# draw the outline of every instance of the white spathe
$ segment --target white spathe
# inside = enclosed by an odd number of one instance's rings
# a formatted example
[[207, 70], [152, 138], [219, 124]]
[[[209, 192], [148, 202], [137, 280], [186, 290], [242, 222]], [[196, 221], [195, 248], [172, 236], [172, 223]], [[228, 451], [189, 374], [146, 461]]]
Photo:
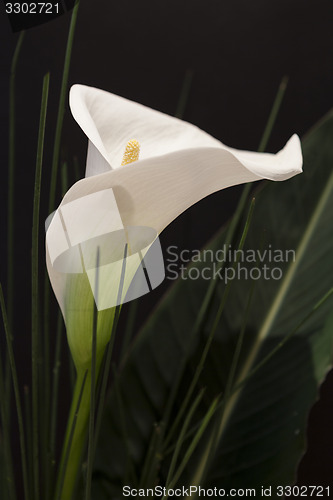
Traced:
[[[64, 208], [68, 204], [101, 191], [112, 189], [124, 228], [142, 226], [153, 228], [158, 234], [182, 212], [209, 194], [230, 186], [263, 179], [286, 180], [302, 171], [302, 157], [300, 141], [297, 135], [293, 135], [284, 148], [276, 154], [247, 152], [230, 148], [193, 125], [123, 98], [101, 90], [81, 85], [74, 85], [70, 92], [70, 105], [73, 116], [88, 138], [86, 177], [72, 186], [63, 198], [60, 207]], [[64, 296], [66, 292], [66, 277], [53, 268], [49, 256], [53, 245], [59, 245], [57, 231], [57, 220], [53, 219], [47, 232], [48, 247], [47, 254], [48, 269], [51, 283], [64, 314]], [[127, 141], [134, 138], [141, 143], [140, 159], [132, 164], [120, 166]], [[92, 219], [87, 214], [89, 225]]]

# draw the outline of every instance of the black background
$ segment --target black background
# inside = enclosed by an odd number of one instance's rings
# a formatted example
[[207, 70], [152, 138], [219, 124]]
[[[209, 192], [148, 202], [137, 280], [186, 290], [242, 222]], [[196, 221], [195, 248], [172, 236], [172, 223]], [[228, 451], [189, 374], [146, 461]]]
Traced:
[[[268, 151], [277, 152], [294, 132], [302, 135], [333, 106], [333, 5], [331, 0], [213, 0], [125, 1], [119, 2], [82, 0], [74, 44], [69, 84], [82, 83], [102, 88], [170, 114], [174, 115], [186, 72], [192, 71], [193, 77], [184, 117], [227, 144], [242, 149], [257, 149], [273, 101], [282, 76], [289, 75], [289, 84], [282, 108], [268, 146]], [[17, 160], [15, 182], [16, 203], [15, 208], [15, 277], [17, 288], [15, 304], [21, 315], [15, 318], [16, 349], [23, 383], [29, 383], [30, 357], [28, 347], [30, 324], [30, 262], [32, 199], [42, 77], [49, 70], [51, 74], [50, 94], [47, 121], [41, 218], [47, 217], [47, 191], [49, 183], [52, 147], [63, 63], [70, 13], [60, 18], [27, 31], [17, 70]], [[300, 466], [299, 484], [330, 484], [333, 470], [333, 377], [331, 373], [321, 389], [321, 399], [311, 411], [308, 437], [309, 449]], [[232, 213], [239, 195], [240, 189], [229, 189], [209, 197], [185, 213], [162, 234], [162, 245], [171, 244], [186, 248], [200, 248]], [[0, 210], [1, 232], [1, 281], [6, 280], [6, 203], [8, 147], [8, 88], [11, 59], [17, 39], [1, 5], [0, 18], [0, 135], [1, 203]], [[86, 150], [86, 138], [72, 118], [67, 105], [62, 144], [62, 158], [69, 161], [70, 181], [74, 181], [72, 156], [77, 155], [83, 176]], [[142, 302], [140, 310], [141, 319], [166, 287], [167, 283]], [[43, 245], [41, 241], [41, 262], [43, 262]], [[60, 187], [56, 201], [61, 199]]]

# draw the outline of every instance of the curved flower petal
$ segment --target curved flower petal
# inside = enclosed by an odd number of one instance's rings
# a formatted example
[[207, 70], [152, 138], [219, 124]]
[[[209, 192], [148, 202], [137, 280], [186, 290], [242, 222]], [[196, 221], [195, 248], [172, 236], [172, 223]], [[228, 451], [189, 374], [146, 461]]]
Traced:
[[[101, 192], [112, 192], [119, 212], [120, 220], [119, 225], [125, 228], [143, 226], [151, 228], [158, 234], [179, 215], [189, 207], [210, 194], [230, 186], [263, 179], [284, 180], [302, 172], [302, 157], [299, 139], [295, 134], [277, 155], [267, 153], [261, 154], [229, 148], [193, 125], [100, 90], [75, 84], [70, 93], [70, 104], [73, 115], [89, 139], [87, 162], [87, 177], [74, 184], [65, 195], [60, 205], [62, 215], [67, 211], [66, 205]], [[47, 233], [48, 239], [55, 248], [47, 248], [47, 266], [52, 285], [66, 322], [67, 331], [72, 330], [69, 341], [74, 345], [84, 329], [84, 322], [91, 321], [91, 292], [85, 275], [76, 278], [58, 271], [52, 264], [51, 254], [61, 251], [66, 242], [59, 239], [59, 220], [55, 216], [49, 226]], [[126, 143], [134, 137], [141, 143], [140, 159], [131, 164], [120, 167]], [[105, 205], [94, 214], [84, 209], [86, 215], [77, 219], [80, 229], [91, 225], [91, 219], [104, 211]], [[100, 345], [105, 345], [108, 338], [103, 322], [108, 323], [110, 319], [106, 311], [102, 311], [99, 329], [103, 338]], [[80, 347], [71, 349], [79, 365], [89, 359], [89, 351], [78, 354]], [[79, 298], [85, 289], [85, 302]], [[68, 301], [68, 294], [75, 297], [74, 301]], [[71, 213], [71, 220], [75, 225], [75, 215]], [[92, 329], [86, 329], [88, 338]], [[81, 202], [73, 205], [82, 206]]]
[[103, 173], [120, 166], [125, 146], [130, 137], [137, 137], [142, 145], [139, 162], [146, 159], [171, 153], [196, 148], [213, 148], [227, 150], [247, 168], [260, 177], [272, 180], [284, 180], [302, 171], [302, 156], [299, 138], [295, 134], [283, 150], [276, 154], [241, 151], [226, 146], [222, 143], [197, 127], [191, 124], [113, 94], [94, 88], [81, 85], [74, 85], [70, 92], [70, 107], [74, 117], [89, 139], [86, 177]]
[[[296, 163], [299, 152], [298, 140], [295, 135], [278, 155], [271, 155], [262, 159], [262, 164], [254, 162], [258, 156], [254, 153], [254, 159], [244, 159], [243, 163], [233, 154], [229, 150], [220, 148], [199, 148], [173, 152], [165, 155], [143, 160], [103, 174], [81, 180], [74, 185], [65, 195], [62, 204], [68, 203], [82, 197], [104, 189], [112, 188], [114, 193], [124, 226], [133, 226], [137, 225], [152, 227], [159, 233], [180, 214], [188, 208], [203, 198], [212, 193], [231, 186], [262, 179], [258, 172], [266, 172], [266, 178], [281, 180], [288, 178], [299, 172], [299, 168]], [[251, 162], [251, 169], [245, 166]], [[284, 163], [280, 166], [281, 159], [285, 159]]]
[[289, 140], [283, 149], [275, 154], [236, 150], [232, 148], [226, 148], [233, 154], [234, 154], [243, 165], [261, 178], [276, 181], [282, 181], [292, 177], [302, 172], [302, 163], [303, 163], [300, 139], [295, 133]]
[[[140, 155], [141, 160], [177, 151], [195, 147], [222, 147], [220, 142], [195, 126], [137, 103], [102, 90], [82, 85], [74, 85], [70, 91], [70, 106], [73, 116], [94, 146], [113, 169], [120, 167], [125, 147], [127, 143], [132, 137], [136, 137], [143, 146]], [[89, 162], [86, 177], [91, 175]]]
[[[267, 153], [256, 153], [229, 148], [195, 126], [128, 100], [101, 90], [80, 85], [74, 85], [70, 93], [70, 104], [73, 115], [89, 139], [88, 156], [88, 173], [103, 171], [102, 174], [90, 176], [77, 182], [66, 194], [60, 206], [97, 192], [112, 188], [121, 217], [124, 226], [144, 226], [151, 227], [159, 233], [180, 214], [192, 205], [212, 193], [231, 186], [265, 178], [273, 180], [284, 180], [302, 172], [302, 156], [299, 138], [295, 135], [290, 139], [284, 149], [275, 155]], [[119, 167], [126, 142], [135, 135], [141, 142], [140, 160], [132, 164]], [[54, 220], [48, 230], [57, 232]], [[53, 281], [59, 282], [59, 277]]]

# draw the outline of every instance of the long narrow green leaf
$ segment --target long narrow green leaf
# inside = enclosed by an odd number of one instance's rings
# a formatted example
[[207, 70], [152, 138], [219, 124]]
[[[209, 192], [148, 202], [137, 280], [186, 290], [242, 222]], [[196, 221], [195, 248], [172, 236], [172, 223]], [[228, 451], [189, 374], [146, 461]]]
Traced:
[[9, 161], [8, 184], [8, 212], [7, 235], [7, 290], [8, 316], [9, 324], [12, 328], [13, 312], [14, 284], [14, 223], [15, 179], [15, 93], [16, 71], [19, 56], [26, 31], [22, 31], [19, 36], [15, 50], [11, 66], [10, 81], [9, 110]]
[[161, 448], [162, 440], [164, 433], [163, 429], [163, 425], [155, 423], [153, 426], [152, 432], [149, 444], [143, 466], [142, 473], [140, 478], [138, 487], [141, 489], [153, 487], [156, 482], [156, 478], [158, 471], [159, 462], [156, 458], [161, 455]]
[[33, 498], [33, 457], [32, 434], [32, 421], [31, 400], [31, 396], [30, 391], [28, 386], [24, 386], [24, 405], [25, 409], [24, 413], [25, 417], [26, 442], [27, 456], [27, 463], [29, 483], [29, 494], [30, 498]]
[[216, 398], [212, 403], [205, 417], [202, 422], [202, 423], [191, 442], [179, 467], [178, 468], [176, 473], [170, 482], [169, 487], [171, 490], [175, 486], [196, 448], [205, 431], [215, 412], [217, 407], [219, 398]]
[[[314, 306], [310, 312], [300, 321], [298, 325], [275, 346], [245, 377], [233, 385], [231, 377], [234, 373], [234, 358], [232, 364], [232, 374], [230, 373], [227, 381], [225, 393], [221, 402], [220, 414], [217, 419], [216, 431], [213, 434], [213, 439], [207, 444], [206, 449], [202, 455], [206, 457], [205, 464], [201, 465], [199, 471], [197, 471], [196, 476], [192, 481], [196, 484], [200, 484], [203, 480], [214, 458], [215, 454], [221, 435], [221, 426], [225, 424], [224, 415], [230, 401], [260, 369], [264, 367], [270, 360], [274, 356], [279, 352], [281, 348], [285, 346], [290, 340], [299, 330], [333, 294], [333, 288], [330, 289]], [[235, 356], [239, 357], [238, 344], [236, 345]], [[249, 310], [248, 307], [245, 315], [246, 321], [247, 319]], [[244, 331], [243, 331], [240, 338], [243, 339]], [[256, 282], [255, 281], [252, 287], [251, 294], [253, 289]]]
[[[290, 264], [289, 269], [282, 282], [278, 292], [270, 308], [256, 337], [256, 339], [244, 362], [243, 367], [235, 383], [236, 386], [243, 381], [254, 368], [254, 363], [257, 357], [262, 344], [267, 337], [282, 306], [287, 294], [304, 256], [306, 250], [313, 236], [319, 220], [323, 213], [327, 205], [328, 200], [333, 191], [333, 172], [326, 185], [326, 187], [309, 222], [297, 249], [296, 254], [296, 259]], [[238, 391], [233, 394], [225, 409], [219, 432], [218, 439], [220, 439], [225, 431], [229, 420], [237, 403], [241, 393]]]
[[[97, 308], [94, 303], [93, 321], [92, 342], [91, 350], [92, 354], [91, 361], [91, 378], [90, 401], [89, 427], [88, 438], [87, 472], [86, 473], [86, 484], [85, 499], [90, 500], [91, 494], [91, 487], [92, 473], [94, 450], [94, 442], [95, 418], [96, 380], [96, 360], [97, 338]], [[98, 246], [96, 260], [96, 278], [94, 296], [97, 304], [98, 301], [99, 279], [100, 253], [100, 249]]]
[[333, 296], [333, 288], [331, 288], [314, 306], [310, 311], [289, 334], [284, 337], [260, 362], [251, 369], [245, 378], [240, 380], [234, 387], [232, 391], [233, 394], [237, 394], [240, 389], [244, 386], [246, 382], [256, 374], [261, 368], [265, 366], [268, 361], [297, 333], [301, 327], [303, 327], [317, 311], [321, 307]]
[[62, 192], [62, 196], [64, 196], [67, 191], [69, 187], [68, 176], [68, 167], [67, 162], [65, 162], [62, 164], [61, 171], [61, 180]]
[[166, 487], [168, 488], [174, 476], [176, 466], [182, 445], [183, 445], [188, 429], [190, 425], [195, 412], [203, 397], [204, 393], [204, 389], [202, 389], [197, 396], [193, 402], [186, 416], [181, 430], [178, 437], [173, 455], [171, 461], [166, 481]]
[[[333, 273], [331, 216], [333, 208], [332, 153], [333, 112], [303, 141], [304, 173], [284, 183], [269, 183], [256, 197], [256, 207], [244, 251], [257, 253], [261, 249], [263, 230], [269, 247], [262, 263], [282, 271], [278, 279], [261, 279], [257, 281], [236, 367], [232, 368], [234, 382], [226, 406], [227, 411], [232, 411], [220, 437], [215, 457], [211, 462], [205, 482], [206, 487], [251, 487], [293, 483], [298, 462], [305, 449], [305, 425], [309, 410], [317, 395], [318, 387], [331, 364], [333, 350], [332, 323], [328, 318], [332, 304], [331, 290]], [[204, 324], [202, 334], [193, 339], [191, 334], [195, 321], [195, 316], [206, 294], [207, 284], [205, 280], [181, 280], [175, 284], [140, 333], [118, 376], [134, 466], [140, 471], [147, 448], [153, 423], [162, 419], [184, 355], [191, 352], [184, 376], [175, 396], [174, 409], [182, 404], [193, 375], [193, 366], [200, 357], [211, 328], [225, 283], [223, 276]], [[208, 388], [198, 411], [201, 419], [215, 395], [225, 391], [239, 333], [242, 329], [252, 280], [243, 275], [236, 276], [211, 349], [200, 378], [200, 385]], [[116, 406], [116, 392], [112, 389], [96, 460], [96, 483], [103, 477], [104, 498], [116, 497], [121, 491], [122, 472], [126, 457], [121, 446], [119, 415], [111, 410]], [[204, 476], [204, 470], [195, 467], [206, 461], [214, 447], [200, 443], [179, 480], [191, 485], [195, 469], [197, 481]], [[214, 253], [225, 244], [225, 230], [210, 244], [209, 250]], [[160, 475], [161, 484], [165, 482], [169, 454], [161, 464]], [[204, 267], [213, 267], [208, 261], [193, 263], [199, 275]], [[117, 463], [106, 462], [110, 447], [118, 455]], [[239, 264], [249, 274], [253, 264], [243, 261]], [[282, 261], [274, 261], [275, 250], [283, 256]], [[257, 352], [252, 364], [247, 363], [255, 348]], [[302, 324], [302, 320], [315, 308], [315, 312]], [[176, 442], [172, 442], [167, 451], [174, 450]], [[297, 324], [299, 328], [286, 340]], [[237, 401], [230, 407], [236, 393]], [[292, 257], [284, 259], [286, 252]], [[261, 346], [257, 345], [260, 334]]]
[[[23, 30], [19, 36], [12, 61], [11, 67], [9, 93], [9, 148], [8, 181], [8, 205], [7, 228], [7, 299], [8, 319], [11, 330], [13, 336], [14, 293], [14, 255], [15, 219], [14, 215], [15, 195], [15, 153], [16, 149], [15, 140], [16, 118], [15, 89], [17, 64], [23, 41], [25, 34]], [[10, 425], [11, 395], [11, 373], [9, 360], [6, 355], [5, 372], [5, 395], [4, 393], [8, 425]]]
[[[251, 378], [261, 369], [263, 368], [270, 359], [278, 353], [281, 348], [285, 346], [304, 324], [311, 319], [311, 318], [325, 303], [333, 294], [333, 287], [318, 301], [312, 309], [292, 331], [281, 340], [269, 354], [257, 365], [253, 369], [248, 375], [246, 379], [244, 379], [236, 386], [232, 387], [232, 382], [230, 382], [228, 377], [227, 388], [230, 383], [229, 391], [226, 389], [222, 399], [218, 405], [217, 410], [221, 409], [222, 415], [226, 403], [232, 395], [240, 389]], [[195, 433], [201, 422], [199, 422], [186, 433], [185, 438], [186, 439], [190, 437]], [[171, 449], [165, 450], [165, 455], [168, 455], [176, 447], [172, 445]], [[217, 436], [215, 435], [211, 443], [216, 442]], [[238, 342], [235, 353], [239, 354], [238, 348], [239, 348]], [[214, 445], [210, 445], [207, 447], [211, 451]], [[206, 452], [205, 457], [209, 456], [211, 454]], [[246, 316], [245, 319], [244, 323], [246, 323]], [[250, 299], [248, 304], [250, 306]], [[233, 366], [235, 361], [233, 360]], [[242, 336], [238, 337], [241, 339]], [[254, 284], [252, 288], [254, 288]]]
[[12, 338], [10, 333], [6, 310], [2, 286], [0, 283], [0, 300], [2, 315], [6, 338], [9, 359], [11, 370], [12, 378], [18, 422], [21, 453], [21, 459], [23, 478], [25, 500], [30, 500], [29, 490], [29, 486], [26, 449], [25, 440], [23, 418], [22, 407], [21, 403], [18, 379], [12, 342]]
[[[259, 153], [265, 151], [279, 112], [286, 90], [288, 81], [288, 77], [283, 77], [279, 87], [260, 142], [258, 149]], [[252, 188], [252, 183], [249, 183], [244, 186], [243, 191], [228, 229], [225, 242], [225, 246], [228, 247], [233, 242], [236, 232], [236, 230], [239, 224]], [[210, 305], [216, 288], [217, 280], [211, 280], [204, 299], [197, 317], [195, 331], [198, 332], [203, 324], [209, 305]]]
[[[55, 462], [56, 446], [56, 440], [57, 420], [58, 408], [59, 386], [59, 381], [61, 362], [61, 348], [63, 328], [63, 324], [62, 315], [60, 311], [58, 313], [56, 339], [54, 360], [53, 369], [53, 378], [52, 391], [51, 410], [50, 433], [50, 457], [52, 470], [54, 467]], [[52, 477], [53, 475], [53, 469], [52, 471]], [[49, 493], [47, 490], [47, 496]]]
[[[288, 77], [284, 77], [280, 84], [259, 145], [258, 149], [259, 153], [265, 150], [273, 129], [275, 123], [286, 91], [288, 81]], [[252, 183], [248, 183], [244, 188], [236, 209], [235, 213], [228, 228], [224, 244], [227, 249], [233, 241], [251, 191]], [[218, 280], [211, 280], [208, 287], [204, 298], [203, 299], [196, 317], [196, 321], [193, 330], [193, 337], [197, 336], [203, 325], [210, 306], [213, 299]], [[179, 386], [186, 364], [186, 358], [185, 355], [178, 370], [178, 375], [177, 380], [172, 389], [166, 409], [163, 421], [168, 422], [170, 413], [174, 402], [175, 394], [177, 393]], [[171, 430], [168, 436], [172, 435], [176, 427], [174, 422]], [[187, 89], [185, 95], [188, 95], [187, 83], [185, 81], [183, 89]], [[226, 263], [217, 265], [221, 271]], [[164, 443], [167, 447], [168, 442]]]
[[[76, 25], [79, 6], [79, 0], [76, 0], [71, 17], [65, 54], [64, 63], [60, 93], [53, 151], [49, 197], [49, 213], [53, 212], [55, 204], [58, 170], [60, 155], [60, 149], [66, 98], [68, 86], [68, 81], [72, 50]], [[46, 441], [50, 438], [51, 429], [49, 425], [51, 404], [50, 400], [51, 388], [50, 365], [51, 367], [50, 356], [50, 341], [51, 327], [49, 319], [50, 301], [50, 286], [47, 274], [45, 274], [43, 304], [43, 352], [44, 380], [43, 384], [44, 390], [45, 421], [47, 424], [44, 431]], [[45, 495], [48, 495], [50, 485], [47, 480], [45, 483]], [[46, 474], [49, 475], [49, 470], [54, 466], [46, 460], [47, 470]]]
[[74, 156], [73, 160], [74, 172], [74, 177], [75, 181], [76, 181], [80, 180], [83, 176], [83, 172], [81, 176], [79, 165], [79, 162], [77, 156]]
[[[107, 387], [107, 383], [110, 369], [113, 349], [118, 322], [120, 313], [121, 306], [117, 305], [115, 309], [114, 319], [112, 325], [111, 336], [104, 356], [105, 360], [102, 371], [101, 378], [101, 386], [98, 405], [97, 409], [96, 426], [94, 445], [94, 455], [100, 430], [105, 401]], [[123, 291], [124, 280], [126, 267], [126, 261], [128, 250], [127, 243], [124, 248], [124, 252], [121, 275], [119, 284], [117, 300], [117, 304], [120, 304]]]
[[[117, 404], [117, 409], [119, 413], [121, 422], [121, 429], [122, 437], [126, 450], [127, 455], [127, 459], [126, 468], [124, 476], [124, 484], [134, 484], [137, 488], [139, 483], [132, 461], [128, 431], [126, 425], [126, 416], [124, 410], [122, 396], [119, 389], [119, 385], [117, 382], [117, 378], [118, 374], [114, 368], [114, 385], [116, 394]], [[145, 471], [143, 470], [142, 476]]]
[[0, 422], [2, 446], [0, 450], [1, 458], [1, 462], [0, 467], [2, 468], [1, 473], [3, 476], [1, 484], [3, 499], [8, 497], [11, 500], [16, 500], [16, 491], [13, 470], [13, 465], [10, 434], [10, 427], [8, 422], [8, 418], [6, 406], [6, 401], [5, 386], [3, 376], [2, 355], [0, 351]]
[[59, 162], [61, 138], [65, 111], [65, 105], [67, 92], [69, 72], [74, 38], [75, 31], [80, 1], [76, 0], [72, 13], [69, 31], [65, 56], [59, 102], [55, 136], [53, 154], [50, 189], [49, 196], [49, 214], [54, 210], [56, 191], [57, 178]]
[[68, 463], [75, 430], [80, 408], [82, 400], [86, 382], [88, 373], [88, 371], [86, 371], [83, 377], [74, 414], [71, 426], [69, 437], [66, 448], [66, 450], [60, 473], [59, 480], [57, 484], [55, 500], [61, 500], [63, 492], [65, 476]]
[[257, 151], [261, 152], [265, 151], [276, 121], [287, 87], [289, 78], [288, 76], [284, 76], [281, 81], [279, 86], [278, 91], [273, 104], [264, 132]]
[[134, 329], [135, 322], [138, 310], [139, 304], [139, 299], [137, 299], [132, 301], [129, 305], [127, 316], [126, 323], [121, 350], [121, 359], [122, 361], [125, 357], [133, 337]]
[[[165, 441], [165, 446], [167, 447], [174, 433], [186, 410], [194, 390], [205, 364], [207, 356], [217, 329], [228, 298], [233, 281], [229, 281], [225, 289], [209, 335], [206, 342], [199, 362], [197, 366], [193, 377], [183, 402], [166, 440]], [[253, 198], [248, 214], [248, 215], [238, 248], [238, 251], [242, 251], [251, 222], [255, 203]], [[238, 263], [239, 253], [237, 253], [238, 257], [233, 264], [233, 268], [235, 269]]]
[[238, 365], [245, 334], [250, 310], [252, 303], [256, 282], [254, 281], [250, 291], [247, 303], [242, 326], [237, 342], [234, 354], [233, 355], [231, 366], [228, 376], [225, 392], [223, 398], [224, 401], [228, 401], [231, 392], [234, 385], [234, 380]]
[[184, 115], [185, 110], [188, 100], [190, 89], [192, 84], [193, 76], [193, 70], [188, 69], [186, 72], [181, 91], [175, 115], [177, 118], [182, 119]]
[[34, 487], [34, 500], [39, 500], [39, 444], [40, 418], [38, 402], [39, 400], [39, 383], [38, 379], [39, 365], [39, 355], [40, 351], [38, 326], [39, 322], [38, 263], [39, 227], [39, 219], [40, 199], [42, 168], [45, 128], [49, 86], [50, 77], [49, 73], [44, 76], [43, 85], [38, 140], [36, 166], [33, 209], [32, 242], [32, 252], [31, 256], [32, 268], [32, 400], [33, 430], [32, 428], [33, 440]]

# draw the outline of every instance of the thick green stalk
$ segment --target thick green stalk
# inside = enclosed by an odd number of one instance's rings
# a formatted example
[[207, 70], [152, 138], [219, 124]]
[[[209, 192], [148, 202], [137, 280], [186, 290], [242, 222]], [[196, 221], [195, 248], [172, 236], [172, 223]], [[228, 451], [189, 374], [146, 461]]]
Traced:
[[[92, 373], [90, 367], [89, 370], [78, 369], [67, 426], [58, 475], [55, 500], [72, 500], [77, 482], [81, 462], [86, 442], [91, 403]], [[102, 357], [100, 355], [96, 361], [94, 380], [96, 384], [102, 361]]]
[[[90, 409], [89, 428], [88, 445], [87, 462], [86, 485], [86, 491], [85, 496], [86, 500], [90, 500], [91, 494], [92, 472], [93, 466], [94, 444], [95, 420], [95, 410], [96, 406], [95, 399], [96, 392], [95, 390], [96, 386], [97, 372], [97, 368], [96, 364], [97, 360], [96, 354], [97, 346], [97, 308], [94, 307], [93, 323], [92, 342], [91, 374], [91, 379], [90, 384], [91, 388], [90, 393]], [[99, 246], [97, 250], [96, 269], [99, 270], [100, 262], [100, 250]], [[97, 274], [95, 289], [95, 297], [98, 297], [99, 279], [99, 275]]]
[[91, 385], [91, 370], [87, 372], [79, 371], [77, 375], [71, 407], [68, 420], [60, 466], [55, 500], [72, 500], [73, 495], [77, 480], [78, 473], [86, 441], [86, 435], [88, 422], [90, 411]]
[[[114, 312], [108, 345], [98, 350], [98, 310], [94, 308], [91, 354], [91, 362], [88, 368], [77, 366], [77, 376], [62, 454], [57, 484], [55, 500], [72, 500], [76, 485], [83, 452], [85, 447], [88, 423], [89, 423], [88, 467], [87, 471], [86, 498], [90, 497], [91, 480], [93, 460], [105, 395], [107, 378], [110, 365], [115, 334], [121, 306], [117, 306]], [[106, 350], [106, 358], [102, 375], [102, 381], [95, 429], [95, 413], [96, 409], [95, 392], [104, 355]], [[118, 292], [118, 304], [122, 295], [126, 265], [127, 245], [125, 245], [121, 277]], [[99, 268], [99, 253], [98, 251], [96, 268]], [[98, 279], [96, 280], [96, 292], [98, 289]]]

